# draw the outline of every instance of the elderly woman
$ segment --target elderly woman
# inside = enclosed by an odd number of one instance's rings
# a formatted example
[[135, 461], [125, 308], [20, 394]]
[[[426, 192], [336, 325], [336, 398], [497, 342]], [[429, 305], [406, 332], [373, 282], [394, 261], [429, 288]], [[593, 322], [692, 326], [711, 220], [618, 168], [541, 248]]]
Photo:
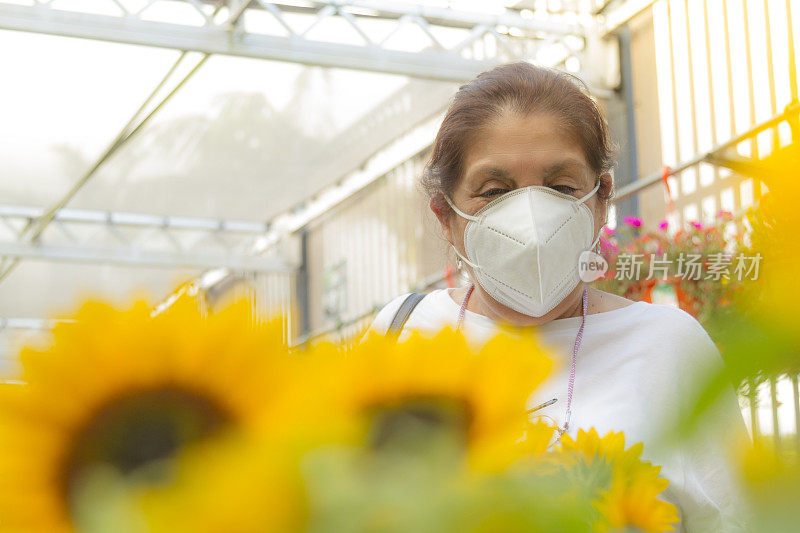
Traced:
[[695, 319], [678, 308], [629, 300], [588, 286], [579, 277], [578, 264], [582, 252], [593, 250], [606, 219], [613, 187], [611, 171], [615, 159], [607, 123], [582, 82], [569, 74], [524, 63], [499, 66], [460, 88], [442, 122], [422, 182], [443, 233], [473, 282], [468, 287], [433, 291], [426, 295], [402, 295], [391, 302], [377, 315], [371, 330], [407, 336], [413, 330], [431, 333], [447, 326], [460, 328], [471, 341], [481, 343], [497, 332], [499, 323], [525, 330], [534, 327], [541, 340], [564, 358], [559, 370], [528, 401], [534, 417], [546, 417], [558, 425], [559, 435], [593, 427], [602, 434], [610, 430], [624, 431], [628, 443], [645, 442], [645, 457], [662, 466], [662, 475], [671, 481], [664, 497], [676, 505], [682, 518], [678, 531], [713, 532], [741, 530], [738, 496], [725, 456], [728, 448], [719, 436], [729, 443], [748, 438], [732, 387], [717, 405], [714, 428], [674, 449], [658, 446], [659, 431], [674, 421], [680, 402], [691, 395], [689, 381], [721, 363], [714, 343]]

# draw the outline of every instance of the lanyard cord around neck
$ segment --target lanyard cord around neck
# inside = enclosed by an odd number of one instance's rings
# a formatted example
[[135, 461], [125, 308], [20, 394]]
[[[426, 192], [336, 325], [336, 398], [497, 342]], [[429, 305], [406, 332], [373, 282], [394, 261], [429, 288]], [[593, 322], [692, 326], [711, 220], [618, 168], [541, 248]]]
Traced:
[[[574, 389], [574, 382], [575, 376], [577, 355], [580, 348], [588, 309], [588, 291], [584, 289], [582, 297], [582, 316], [580, 326], [574, 342], [568, 386], [568, 392], [564, 428], [559, 430], [560, 434], [566, 433], [569, 428], [569, 424], [571, 416], [571, 407]], [[471, 284], [467, 290], [460, 307], [457, 322], [456, 329], [460, 331], [464, 318], [468, 301], [474, 289], [475, 285]]]

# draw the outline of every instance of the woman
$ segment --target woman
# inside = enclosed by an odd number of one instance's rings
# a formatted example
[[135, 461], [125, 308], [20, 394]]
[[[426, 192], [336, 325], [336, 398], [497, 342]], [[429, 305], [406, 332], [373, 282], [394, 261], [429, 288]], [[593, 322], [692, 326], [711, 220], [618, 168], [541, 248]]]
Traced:
[[434, 291], [418, 301], [403, 294], [381, 310], [370, 329], [384, 335], [392, 327], [401, 329], [401, 339], [414, 330], [433, 333], [447, 326], [460, 327], [471, 341], [481, 343], [497, 332], [499, 322], [524, 329], [534, 326], [541, 339], [563, 357], [559, 369], [528, 401], [534, 418], [544, 416], [557, 423], [560, 431], [574, 436], [579, 428], [624, 431], [627, 443], [645, 442], [645, 456], [661, 468], [670, 485], [663, 497], [677, 505], [682, 519], [678, 531], [699, 532], [735, 531], [743, 529], [739, 514], [740, 506], [726, 457], [726, 443], [748, 438], [735, 393], [730, 387], [714, 415], [715, 425], [699, 437], [673, 450], [656, 446], [660, 430], [674, 420], [679, 404], [691, 394], [689, 382], [721, 363], [713, 342], [695, 319], [677, 308], [632, 301], [587, 286], [580, 278], [577, 263], [582, 252], [593, 249], [606, 219], [613, 187], [611, 174], [614, 158], [607, 123], [581, 81], [569, 74], [524, 63], [499, 66], [460, 88], [440, 127], [422, 182], [445, 236], [474, 283], [464, 288]]

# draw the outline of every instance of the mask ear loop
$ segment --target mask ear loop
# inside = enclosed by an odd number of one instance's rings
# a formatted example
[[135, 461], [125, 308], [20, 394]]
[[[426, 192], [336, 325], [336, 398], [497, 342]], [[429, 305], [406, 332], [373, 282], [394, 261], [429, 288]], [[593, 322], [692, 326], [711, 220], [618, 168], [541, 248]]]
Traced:
[[[480, 267], [469, 260], [460, 254], [455, 245], [451, 243], [451, 246], [458, 257], [459, 262], [463, 261], [465, 263], [469, 265], [474, 269], [480, 269]], [[459, 265], [459, 269], [461, 267], [460, 263]]]
[[600, 233], [599, 231], [597, 237], [589, 248], [589, 250], [595, 249], [595, 253], [600, 254], [599, 243], [600, 236]]
[[[452, 209], [460, 216], [470, 221], [475, 222], [479, 221], [479, 218], [465, 213], [456, 207], [448, 195], [444, 195], [445, 199]], [[451, 246], [456, 254], [458, 258], [459, 264], [459, 268], [461, 268], [461, 261], [469, 265], [474, 269], [479, 269], [480, 267], [475, 264], [462, 255], [457, 249], [454, 244], [451, 243]]]
[[[576, 205], [580, 205], [583, 204], [592, 196], [598, 191], [601, 183], [599, 179], [596, 184], [592, 190], [584, 196], [576, 201]], [[594, 248], [599, 255], [599, 248], [598, 248], [600, 236], [600, 231], [598, 231], [597, 237], [589, 247], [588, 250], [593, 250]]]
[[465, 213], [458, 208], [457, 208], [448, 195], [444, 195], [445, 199], [452, 209], [460, 216], [470, 221], [474, 221], [475, 222], [479, 221], [479, 218]]
[[576, 201], [578, 205], [582, 204], [585, 202], [598, 191], [600, 186], [601, 182], [598, 180], [596, 184], [592, 190], [584, 196], [579, 199]]

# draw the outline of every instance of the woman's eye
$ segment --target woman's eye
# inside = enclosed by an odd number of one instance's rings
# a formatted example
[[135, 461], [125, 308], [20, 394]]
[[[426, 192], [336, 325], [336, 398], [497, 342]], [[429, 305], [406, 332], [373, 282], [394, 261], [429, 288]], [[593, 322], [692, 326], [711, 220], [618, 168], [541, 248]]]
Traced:
[[497, 196], [504, 194], [509, 191], [505, 190], [507, 189], [494, 188], [486, 191], [479, 196], [486, 198]]
[[566, 185], [555, 185], [550, 187], [552, 188], [552, 189], [567, 195], [572, 195], [577, 189], [574, 188]]

